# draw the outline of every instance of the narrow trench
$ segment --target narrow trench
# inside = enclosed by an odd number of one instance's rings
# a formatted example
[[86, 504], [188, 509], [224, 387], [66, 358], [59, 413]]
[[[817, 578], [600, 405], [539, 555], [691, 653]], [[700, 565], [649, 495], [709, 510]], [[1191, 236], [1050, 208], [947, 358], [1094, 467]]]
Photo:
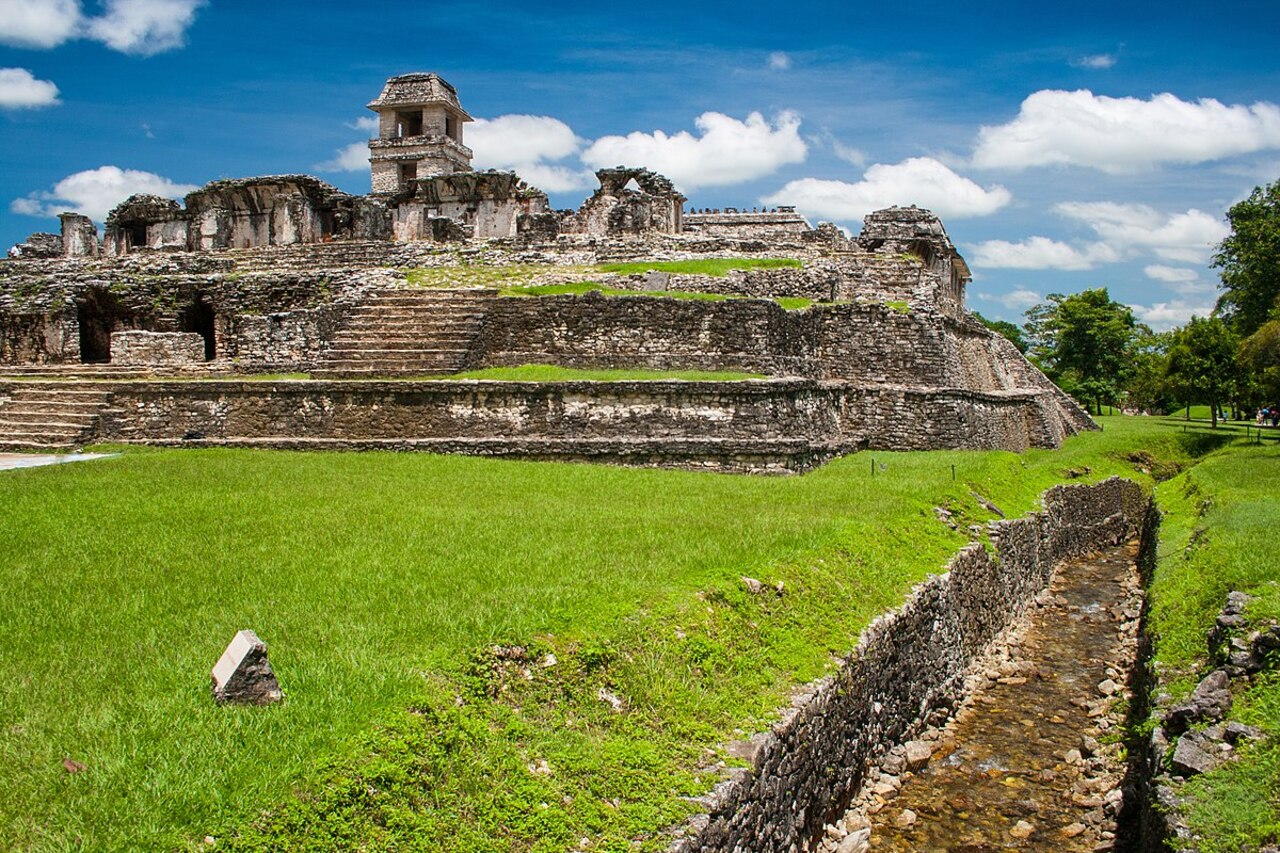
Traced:
[[1048, 591], [973, 676], [971, 697], [948, 724], [891, 753], [840, 823], [831, 828], [817, 849], [842, 853], [918, 851], [953, 851], [959, 853], [1012, 849], [1052, 851], [1128, 851], [1137, 849], [1130, 818], [1136, 811], [1136, 794], [1125, 759], [1124, 739], [1131, 675], [1135, 670], [1142, 599], [1136, 541], [1069, 563], [1057, 572]]

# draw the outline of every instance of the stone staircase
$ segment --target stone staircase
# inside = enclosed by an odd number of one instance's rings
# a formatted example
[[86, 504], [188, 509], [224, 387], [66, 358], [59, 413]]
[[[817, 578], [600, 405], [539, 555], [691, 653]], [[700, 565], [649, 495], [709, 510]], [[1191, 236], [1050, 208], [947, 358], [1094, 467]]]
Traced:
[[0, 391], [0, 450], [70, 450], [91, 442], [94, 438], [110, 394], [104, 390], [80, 387], [73, 383], [52, 384], [14, 383], [5, 391]]
[[495, 289], [396, 289], [379, 292], [355, 308], [335, 337], [323, 363], [314, 375], [324, 378], [368, 378], [411, 375], [443, 375], [465, 370], [468, 352], [497, 293]]

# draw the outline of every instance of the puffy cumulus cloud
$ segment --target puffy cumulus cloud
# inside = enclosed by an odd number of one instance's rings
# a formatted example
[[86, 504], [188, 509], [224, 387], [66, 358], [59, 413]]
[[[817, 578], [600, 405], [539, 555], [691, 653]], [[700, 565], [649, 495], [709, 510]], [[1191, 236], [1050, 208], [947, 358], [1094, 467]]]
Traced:
[[196, 12], [206, 0], [107, 0], [103, 15], [86, 22], [89, 36], [120, 52], [145, 56], [149, 56], [183, 46], [186, 32], [194, 21]]
[[79, 0], [0, 0], [0, 43], [18, 47], [47, 49], [58, 46], [76, 36], [81, 26], [82, 14]]
[[1178, 283], [1194, 281], [1198, 279], [1199, 275], [1195, 269], [1179, 268], [1154, 264], [1144, 267], [1144, 274], [1151, 279], [1167, 283]]
[[762, 199], [763, 203], [771, 205], [783, 204], [794, 205], [812, 216], [840, 220], [858, 220], [872, 211], [895, 205], [916, 205], [930, 209], [945, 220], [989, 215], [1008, 204], [1013, 196], [999, 184], [984, 188], [971, 180], [957, 174], [944, 164], [932, 158], [911, 158], [896, 164], [874, 164], [866, 170], [861, 181], [856, 183], [810, 178], [791, 181], [776, 192]]
[[1017, 117], [1007, 124], [981, 127], [972, 161], [979, 168], [1022, 169], [1035, 166], [1072, 165], [1096, 168], [1113, 174], [1148, 168], [1163, 163], [1195, 163], [1280, 147], [1280, 106], [1266, 102], [1247, 105], [1225, 105], [1216, 100], [1184, 101], [1169, 93], [1156, 95], [1146, 100], [1129, 97], [1117, 98], [1095, 95], [1089, 90], [1070, 91], [1040, 90], [1024, 99]]
[[359, 130], [374, 135], [378, 133], [380, 128], [378, 116], [362, 116], [354, 121], [346, 124], [346, 126], [354, 130]]
[[59, 90], [53, 82], [35, 78], [31, 71], [23, 68], [0, 68], [0, 109], [13, 109], [36, 108], [57, 105]]
[[971, 260], [976, 267], [997, 268], [1075, 270], [1089, 270], [1101, 263], [1111, 263], [1121, 259], [1121, 254], [1105, 243], [1095, 243], [1079, 247], [1041, 236], [1034, 236], [1019, 242], [992, 240], [972, 245]]
[[699, 136], [683, 131], [670, 135], [659, 130], [652, 133], [634, 132], [626, 136], [606, 136], [596, 140], [581, 155], [583, 161], [594, 169], [622, 165], [650, 168], [666, 176], [684, 191], [705, 187], [732, 185], [768, 175], [785, 165], [802, 162], [807, 155], [807, 145], [799, 134], [800, 118], [793, 112], [782, 112], [771, 124], [760, 112], [753, 112], [743, 121], [715, 112], [705, 112], [695, 120]]
[[767, 61], [767, 65], [770, 70], [781, 71], [789, 70], [792, 66], [792, 58], [785, 52], [780, 51], [770, 52]]
[[368, 142], [355, 142], [336, 150], [334, 157], [329, 160], [316, 164], [315, 169], [322, 172], [352, 172], [370, 169]]
[[1144, 266], [1144, 273], [1147, 277], [1165, 284], [1174, 291], [1184, 295], [1201, 294], [1214, 291], [1217, 287], [1214, 283], [1201, 280], [1199, 270], [1155, 264]]
[[180, 184], [150, 172], [124, 169], [114, 166], [102, 166], [96, 169], [78, 172], [60, 180], [50, 191], [37, 192], [13, 201], [10, 205], [12, 212], [42, 216], [53, 216], [65, 211], [78, 211], [101, 223], [113, 208], [130, 196], [137, 193], [146, 193], [179, 199], [197, 186]]
[[187, 30], [194, 21], [197, 10], [208, 0], [106, 0], [99, 16], [85, 17], [80, 0], [0, 0], [0, 42], [21, 47], [52, 48], [75, 38], [87, 38], [101, 42], [112, 49], [133, 55], [149, 56], [183, 46]]
[[1155, 303], [1149, 306], [1137, 305], [1130, 305], [1137, 319], [1157, 331], [1166, 331], [1175, 327], [1185, 325], [1193, 316], [1208, 317], [1214, 306], [1210, 304], [1191, 303], [1183, 300], [1174, 300], [1169, 302]]
[[593, 173], [578, 166], [568, 166], [557, 163], [580, 153], [583, 142], [566, 123], [552, 117], [528, 115], [506, 115], [490, 119], [478, 119], [469, 125], [466, 132], [466, 144], [474, 151], [475, 168], [492, 168], [515, 171], [528, 182], [546, 191], [561, 192], [588, 188], [594, 185]]
[[978, 298], [998, 303], [1008, 310], [1020, 313], [1043, 301], [1041, 295], [1027, 288], [1017, 288], [1012, 291], [1004, 294], [978, 293]]
[[1117, 61], [1115, 55], [1103, 53], [1103, 54], [1084, 55], [1076, 58], [1070, 63], [1075, 67], [1096, 70], [1104, 70], [1114, 67]]
[[1228, 235], [1229, 229], [1223, 221], [1194, 207], [1182, 213], [1166, 214], [1146, 205], [1109, 202], [1067, 202], [1056, 205], [1054, 209], [1061, 214], [1087, 224], [1107, 243], [1121, 251], [1149, 250], [1162, 259], [1184, 263], [1202, 263], [1207, 260], [1214, 246]]

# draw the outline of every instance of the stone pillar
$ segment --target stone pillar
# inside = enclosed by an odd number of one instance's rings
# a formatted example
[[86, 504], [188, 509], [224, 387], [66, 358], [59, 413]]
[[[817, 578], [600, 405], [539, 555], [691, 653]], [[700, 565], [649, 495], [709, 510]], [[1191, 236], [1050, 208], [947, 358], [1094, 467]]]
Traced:
[[62, 252], [65, 257], [94, 257], [100, 254], [100, 247], [96, 226], [90, 218], [80, 213], [64, 212], [58, 216], [61, 222]]

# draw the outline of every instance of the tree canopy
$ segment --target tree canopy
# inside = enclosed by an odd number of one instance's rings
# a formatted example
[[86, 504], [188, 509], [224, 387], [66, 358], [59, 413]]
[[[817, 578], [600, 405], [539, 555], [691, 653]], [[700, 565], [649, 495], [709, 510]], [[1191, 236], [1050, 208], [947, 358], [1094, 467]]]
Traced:
[[1213, 426], [1217, 427], [1218, 411], [1233, 389], [1235, 381], [1238, 339], [1224, 321], [1217, 317], [1205, 318], [1192, 317], [1188, 324], [1174, 333], [1173, 341], [1168, 353], [1167, 374], [1174, 388], [1181, 390], [1180, 396], [1188, 403], [1209, 404]]
[[1045, 303], [1028, 310], [1026, 328], [1032, 345], [1030, 353], [1063, 389], [1088, 403], [1093, 403], [1099, 413], [1104, 403], [1113, 403], [1119, 395], [1122, 381], [1130, 370], [1132, 351], [1141, 329], [1129, 307], [1111, 300], [1105, 287], [1070, 295], [1050, 294]]
[[1268, 186], [1255, 188], [1248, 198], [1233, 205], [1226, 214], [1232, 232], [1219, 246], [1212, 263], [1220, 269], [1223, 292], [1217, 303], [1217, 312], [1242, 337], [1250, 336], [1271, 319], [1280, 319], [1280, 241], [1280, 179]]

